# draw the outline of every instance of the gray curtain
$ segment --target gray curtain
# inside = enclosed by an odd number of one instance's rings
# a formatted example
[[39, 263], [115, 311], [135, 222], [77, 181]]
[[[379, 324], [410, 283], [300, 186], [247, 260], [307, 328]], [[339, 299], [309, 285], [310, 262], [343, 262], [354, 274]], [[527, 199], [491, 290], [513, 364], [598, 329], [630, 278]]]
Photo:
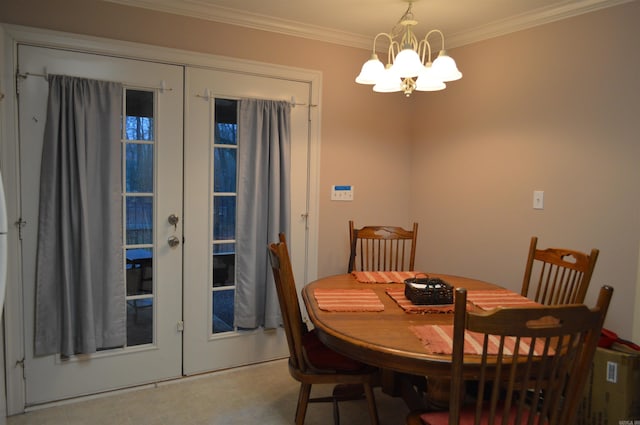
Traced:
[[47, 116], [45, 128], [41, 170], [36, 282], [35, 355], [59, 354], [64, 356], [94, 352], [99, 349], [123, 346], [125, 342], [126, 327], [122, 240], [122, 218], [120, 140], [122, 84], [63, 76], [50, 75]]
[[241, 328], [255, 328], [261, 326], [268, 328], [277, 327], [281, 322], [276, 290], [267, 256], [267, 245], [278, 240], [278, 232], [289, 232], [290, 202], [290, 113], [291, 107], [290, 102], [249, 99], [242, 99], [239, 103], [238, 128], [239, 145], [238, 160], [238, 185], [236, 245], [237, 255], [235, 313], [235, 325]]

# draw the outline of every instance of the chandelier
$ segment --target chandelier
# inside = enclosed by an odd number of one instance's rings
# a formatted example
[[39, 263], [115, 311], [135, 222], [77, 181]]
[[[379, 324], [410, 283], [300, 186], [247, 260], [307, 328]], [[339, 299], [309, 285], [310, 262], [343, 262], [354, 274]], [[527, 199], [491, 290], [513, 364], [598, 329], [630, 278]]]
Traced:
[[[412, 12], [412, 2], [409, 0], [409, 6], [390, 33], [378, 33], [374, 39], [372, 57], [363, 65], [360, 73], [356, 79], [356, 83], [373, 85], [373, 91], [386, 93], [402, 91], [407, 97], [414, 91], [434, 91], [446, 89], [446, 82], [454, 81], [461, 78], [462, 74], [458, 69], [454, 60], [447, 53], [444, 47], [444, 35], [439, 29], [430, 30], [423, 39], [419, 41], [412, 30], [417, 24]], [[376, 43], [379, 37], [387, 38], [389, 42], [387, 64], [383, 65], [376, 54]], [[442, 43], [438, 56], [432, 63], [431, 59], [431, 46], [427, 40], [433, 33], [439, 35]]]

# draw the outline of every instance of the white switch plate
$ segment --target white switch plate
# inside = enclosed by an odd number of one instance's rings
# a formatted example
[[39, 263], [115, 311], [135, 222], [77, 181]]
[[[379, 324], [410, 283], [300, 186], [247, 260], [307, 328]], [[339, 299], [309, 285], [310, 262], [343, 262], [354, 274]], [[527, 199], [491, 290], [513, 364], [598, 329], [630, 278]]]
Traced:
[[544, 191], [535, 190], [533, 193], [533, 208], [536, 209], [544, 209]]
[[331, 200], [338, 201], [353, 201], [353, 193], [354, 187], [350, 185], [333, 185], [331, 193]]

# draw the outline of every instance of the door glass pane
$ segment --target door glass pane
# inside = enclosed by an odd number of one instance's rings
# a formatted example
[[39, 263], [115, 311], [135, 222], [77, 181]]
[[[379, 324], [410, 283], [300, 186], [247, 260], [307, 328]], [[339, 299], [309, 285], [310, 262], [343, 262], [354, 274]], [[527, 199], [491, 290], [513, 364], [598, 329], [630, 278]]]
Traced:
[[155, 103], [155, 95], [154, 91], [132, 90], [126, 89], [125, 102], [125, 113], [123, 125], [123, 189], [124, 205], [124, 239], [127, 325], [127, 347], [153, 343], [154, 303], [154, 257], [153, 253], [154, 233], [153, 223], [154, 209], [154, 174], [155, 152], [154, 145], [155, 123], [154, 119]]
[[213, 230], [212, 241], [212, 281], [211, 285], [212, 297], [212, 334], [234, 331], [235, 256], [236, 220], [237, 164], [237, 100], [216, 99], [214, 113], [214, 135], [212, 155], [213, 170], [212, 177], [213, 181], [212, 206], [212, 226]]
[[153, 298], [149, 297], [147, 298], [127, 299], [127, 347], [145, 344], [151, 344], [153, 340]]
[[236, 192], [236, 167], [237, 161], [236, 157], [237, 149], [234, 149], [226, 147], [216, 147], [214, 150], [214, 170], [215, 174], [214, 179], [214, 192]]
[[237, 145], [237, 100], [223, 99], [217, 98], [215, 101], [215, 122], [214, 133], [215, 143], [219, 145]]
[[137, 244], [153, 244], [153, 196], [126, 196], [126, 242], [128, 245]]
[[212, 326], [212, 333], [229, 332], [234, 330], [234, 326], [233, 322], [234, 316], [234, 289], [222, 290], [212, 292], [212, 303], [213, 307]]
[[231, 240], [235, 239], [236, 200], [236, 196], [214, 196], [214, 240]]
[[126, 148], [126, 191], [138, 193], [153, 193], [153, 175], [154, 145], [147, 143], [143, 144], [139, 143], [127, 143]]
[[125, 131], [125, 138], [128, 140], [139, 140], [150, 141], [154, 140], [154, 92], [150, 91], [134, 90], [126, 90], [126, 108]]
[[223, 243], [221, 244], [214, 244], [213, 257], [213, 283], [214, 287], [225, 286], [231, 286], [235, 285], [235, 244], [231, 243], [229, 244]]
[[153, 293], [153, 250], [150, 248], [135, 248], [126, 250], [126, 275], [127, 295], [134, 295], [149, 294]]

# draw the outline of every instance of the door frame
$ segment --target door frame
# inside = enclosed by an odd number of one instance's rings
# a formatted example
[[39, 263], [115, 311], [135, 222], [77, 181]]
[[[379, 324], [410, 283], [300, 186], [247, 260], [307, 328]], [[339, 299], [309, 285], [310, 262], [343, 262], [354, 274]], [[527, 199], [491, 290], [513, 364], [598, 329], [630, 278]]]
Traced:
[[304, 276], [296, 276], [300, 288], [317, 277], [317, 257], [318, 235], [320, 138], [320, 116], [321, 72], [214, 55], [156, 46], [66, 33], [14, 25], [0, 25], [0, 51], [4, 65], [0, 70], [0, 93], [4, 93], [4, 99], [0, 101], [0, 164], [5, 182], [9, 223], [7, 287], [4, 315], [4, 331], [5, 374], [7, 393], [7, 415], [25, 412], [25, 402], [23, 372], [20, 365], [24, 357], [24, 342], [20, 260], [19, 252], [20, 244], [16, 223], [19, 217], [19, 157], [17, 121], [17, 104], [15, 71], [18, 43], [33, 44], [38, 46], [69, 49], [82, 52], [145, 60], [184, 66], [205, 67], [309, 82], [311, 87], [311, 104], [309, 108], [310, 131], [309, 138], [309, 199], [307, 209], [308, 234], [305, 248], [308, 253]]

